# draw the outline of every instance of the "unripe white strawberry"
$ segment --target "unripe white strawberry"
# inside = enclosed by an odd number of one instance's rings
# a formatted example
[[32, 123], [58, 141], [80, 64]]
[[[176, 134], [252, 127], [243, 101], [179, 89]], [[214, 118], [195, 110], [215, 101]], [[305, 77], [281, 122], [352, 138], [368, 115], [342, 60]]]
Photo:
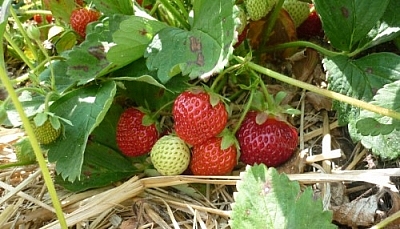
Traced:
[[275, 4], [276, 2], [276, 0], [244, 0], [244, 2], [246, 9], [248, 15], [251, 20], [256, 21], [267, 15], [271, 10]]
[[167, 135], [160, 138], [155, 144], [152, 149], [150, 153], [152, 162], [154, 166], [159, 173], [163, 175], [178, 175], [184, 172], [188, 168], [190, 160], [190, 152], [189, 148], [183, 140], [176, 136], [171, 135]]
[[283, 6], [283, 7], [288, 13], [291, 17], [293, 21], [296, 28], [300, 25], [307, 19], [309, 14], [310, 14], [310, 7], [308, 3], [299, 1], [297, 0], [285, 0]]

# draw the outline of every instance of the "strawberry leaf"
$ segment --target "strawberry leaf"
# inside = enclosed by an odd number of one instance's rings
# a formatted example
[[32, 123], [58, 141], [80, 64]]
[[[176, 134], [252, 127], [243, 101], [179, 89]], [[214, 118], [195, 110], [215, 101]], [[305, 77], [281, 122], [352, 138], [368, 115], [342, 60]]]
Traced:
[[[330, 58], [325, 58], [323, 61], [325, 70], [327, 71], [329, 84], [329, 89], [348, 96], [366, 101], [371, 101], [375, 91], [386, 84], [400, 79], [400, 56], [392, 53], [375, 53], [356, 60], [352, 60], [345, 56], [337, 56]], [[359, 109], [352, 107], [351, 105], [334, 101], [333, 107], [339, 112], [339, 121], [342, 125], [348, 123], [349, 119], [354, 114], [356, 118], [358, 115]]]
[[299, 182], [290, 181], [285, 174], [279, 174], [275, 168], [271, 168], [267, 169], [265, 165], [261, 165], [247, 166], [246, 171], [241, 173], [241, 179], [237, 184], [237, 193], [233, 193], [235, 201], [232, 207], [231, 219], [230, 224], [232, 229], [241, 228], [297, 228], [301, 229], [336, 228], [332, 223], [332, 212], [328, 211], [324, 211], [321, 199], [315, 199], [312, 189], [308, 187], [301, 193]]
[[84, 162], [82, 166], [82, 172], [79, 177], [79, 179], [73, 182], [63, 179], [61, 175], [56, 176], [56, 182], [72, 192], [78, 192], [93, 188], [101, 187], [112, 184], [112, 183], [128, 177], [138, 172], [129, 160], [117, 152], [110, 148], [101, 144], [93, 142], [88, 142], [84, 156]]
[[89, 135], [94, 129], [102, 121], [112, 102], [116, 91], [116, 85], [112, 80], [99, 85], [95, 85], [75, 90], [65, 95], [56, 101], [50, 106], [50, 110], [60, 117], [71, 121], [73, 125], [64, 125], [64, 130], [65, 136], [63, 136], [53, 143], [46, 146], [48, 150], [48, 157], [50, 162], [56, 162], [56, 171], [63, 179], [67, 179], [72, 182], [80, 176], [83, 162], [83, 155]]
[[150, 42], [155, 33], [162, 29], [166, 27], [167, 25], [161, 22], [152, 19], [141, 17], [136, 16], [132, 16], [127, 19], [121, 22], [119, 28], [113, 35], [113, 40], [116, 45], [112, 47], [107, 54], [107, 59], [111, 62], [117, 64], [120, 68], [142, 57], [144, 53], [147, 46]]
[[79, 85], [85, 84], [91, 81], [100, 76], [104, 75], [110, 71], [115, 68], [115, 64], [110, 63], [106, 58], [106, 54], [109, 49], [111, 45], [112, 40], [111, 36], [111, 32], [105, 24], [105, 22], [97, 22], [90, 25], [99, 25], [101, 28], [101, 30], [88, 33], [86, 40], [78, 46], [74, 47], [72, 51], [68, 52], [67, 62], [68, 66], [67, 73], [71, 78], [77, 81]]
[[[354, 138], [358, 138], [366, 148], [371, 149], [374, 154], [378, 155], [384, 159], [397, 159], [400, 155], [400, 151], [398, 147], [398, 143], [400, 140], [400, 121], [386, 116], [382, 116], [373, 112], [362, 110], [358, 120], [351, 129], [355, 128], [358, 132], [356, 136], [351, 136]], [[398, 102], [398, 96], [400, 92], [400, 81], [396, 81], [386, 85], [378, 91], [371, 102], [371, 104], [392, 109], [400, 113], [400, 105]], [[355, 133], [349, 132], [353, 135]]]
[[187, 31], [179, 28], [169, 27], [163, 29], [154, 36], [145, 53], [147, 60], [147, 67], [151, 70], [158, 70], [157, 76], [164, 84], [181, 71], [183, 75], [189, 75], [190, 79], [198, 78], [205, 79], [209, 77], [214, 73], [218, 72], [223, 69], [228, 62], [228, 58], [233, 51], [232, 43], [234, 42], [235, 25], [234, 20], [234, 1], [230, 0], [220, 0], [212, 1], [200, 0], [194, 2], [193, 10], [194, 14], [191, 30]]
[[397, 9], [400, 9], [400, 1], [392, 0], [389, 3], [383, 16], [376, 24], [364, 39], [360, 41], [360, 45], [364, 45], [364, 49], [374, 46], [393, 39], [399, 35], [400, 31], [400, 15]]
[[322, 23], [325, 33], [329, 39], [333, 47], [345, 51], [352, 51], [365, 45], [359, 42], [367, 37], [369, 32], [376, 26], [376, 22], [381, 19], [390, 0], [375, 1], [373, 0], [316, 0], [314, 1], [317, 12], [320, 14]]
[[95, 0], [91, 1], [93, 2], [97, 9], [106, 15], [119, 14], [131, 15], [133, 14], [133, 10], [132, 1], [130, 0]]

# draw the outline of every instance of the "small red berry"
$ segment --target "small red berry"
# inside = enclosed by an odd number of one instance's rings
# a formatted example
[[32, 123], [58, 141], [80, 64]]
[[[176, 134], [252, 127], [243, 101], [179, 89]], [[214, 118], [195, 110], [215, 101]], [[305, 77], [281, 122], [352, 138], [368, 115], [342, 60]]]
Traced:
[[98, 20], [101, 14], [97, 11], [92, 9], [83, 8], [80, 8], [73, 10], [70, 17], [70, 22], [71, 26], [80, 36], [85, 37], [86, 35], [86, 28], [89, 23], [93, 22]]
[[193, 147], [192, 157], [190, 165], [190, 168], [194, 175], [225, 175], [231, 172], [237, 163], [237, 155], [236, 146], [232, 145], [226, 149], [221, 149], [222, 137], [213, 137], [202, 143]]
[[263, 163], [264, 165], [272, 167], [277, 166], [287, 161], [293, 155], [298, 143], [298, 134], [296, 129], [285, 121], [278, 120], [276, 117], [268, 116], [265, 121], [259, 123], [257, 116], [265, 114], [252, 111], [248, 112], [237, 133], [237, 137], [241, 150], [240, 160], [245, 163], [250, 165]]
[[316, 9], [312, 9], [312, 10], [308, 17], [297, 29], [297, 34], [298, 38], [304, 39], [308, 39], [312, 37], [322, 37], [324, 36], [324, 32], [322, 27], [322, 23], [319, 16], [315, 10]]
[[210, 99], [210, 95], [201, 89], [196, 91], [185, 91], [178, 96], [174, 102], [173, 111], [173, 117], [175, 124], [175, 130], [177, 135], [187, 143], [191, 145], [196, 145], [201, 143], [208, 139], [217, 135], [222, 132], [226, 125], [228, 117], [228, 114], [222, 101], [219, 100], [216, 104], [211, 104]]
[[122, 153], [127, 156], [138, 156], [143, 155], [149, 152], [152, 148], [155, 143], [158, 139], [158, 133], [155, 124], [147, 125], [143, 125], [143, 119], [145, 114], [139, 110], [135, 108], [129, 108], [122, 113], [117, 124], [116, 137], [117, 144]]

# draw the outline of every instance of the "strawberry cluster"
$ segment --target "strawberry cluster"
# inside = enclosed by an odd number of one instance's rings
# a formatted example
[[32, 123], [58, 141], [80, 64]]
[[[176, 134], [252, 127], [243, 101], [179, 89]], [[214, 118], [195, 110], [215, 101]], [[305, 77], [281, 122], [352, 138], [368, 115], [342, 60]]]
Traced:
[[[117, 143], [122, 153], [128, 156], [137, 156], [144, 155], [150, 152], [151, 160], [155, 168], [163, 175], [177, 175], [189, 170], [193, 175], [224, 175], [230, 173], [238, 163], [238, 159], [245, 164], [264, 164], [268, 166], [279, 166], [290, 158], [297, 147], [298, 139], [297, 130], [284, 120], [280, 120], [275, 116], [259, 111], [249, 111], [240, 125], [235, 135], [231, 134], [227, 127], [229, 118], [226, 106], [220, 96], [199, 87], [195, 87], [178, 95], [173, 104], [172, 113], [174, 124], [172, 133], [165, 135], [160, 138], [154, 123], [147, 123], [146, 113], [136, 108], [130, 108], [124, 111], [120, 117], [117, 127]], [[237, 156], [240, 151], [240, 157]]]

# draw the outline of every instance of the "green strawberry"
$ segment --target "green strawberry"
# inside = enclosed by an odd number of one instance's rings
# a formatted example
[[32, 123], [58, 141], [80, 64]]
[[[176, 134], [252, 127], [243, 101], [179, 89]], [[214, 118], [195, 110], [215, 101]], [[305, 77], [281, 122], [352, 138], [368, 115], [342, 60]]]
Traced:
[[246, 9], [248, 15], [251, 20], [256, 21], [267, 15], [271, 10], [276, 3], [276, 0], [244, 0], [244, 2]]
[[308, 16], [310, 13], [310, 7], [308, 3], [299, 1], [297, 0], [285, 0], [283, 6], [283, 7], [288, 13], [291, 17], [293, 21], [296, 28], [302, 24], [308, 17]]
[[20, 139], [15, 143], [13, 144], [15, 153], [16, 153], [16, 156], [19, 162], [26, 163], [34, 162], [36, 159], [34, 152], [28, 137], [25, 137]]
[[178, 175], [184, 172], [188, 168], [190, 160], [190, 152], [189, 148], [183, 140], [176, 136], [169, 135], [165, 135], [158, 140], [154, 145], [150, 153], [152, 162], [154, 166], [159, 173], [163, 175]]
[[32, 124], [34, 131], [34, 133], [37, 139], [40, 144], [49, 144], [53, 142], [60, 136], [61, 132], [61, 127], [57, 128], [57, 129], [53, 127], [52, 123], [51, 123], [50, 119], [47, 119], [42, 125], [38, 126], [33, 122]]

